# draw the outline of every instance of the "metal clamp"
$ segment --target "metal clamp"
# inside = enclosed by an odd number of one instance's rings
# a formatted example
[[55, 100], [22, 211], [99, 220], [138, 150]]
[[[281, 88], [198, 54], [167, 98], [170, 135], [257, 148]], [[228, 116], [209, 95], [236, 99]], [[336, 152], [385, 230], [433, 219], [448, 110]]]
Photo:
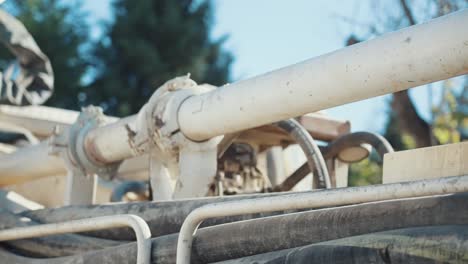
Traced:
[[85, 138], [89, 131], [105, 124], [106, 124], [103, 112], [100, 107], [90, 106], [83, 108], [75, 123], [70, 127], [68, 131], [61, 131], [59, 127], [55, 128], [53, 135], [49, 140], [49, 154], [59, 156], [64, 160], [68, 173], [68, 178], [66, 195], [65, 199], [67, 204], [89, 204], [93, 202], [94, 198], [97, 179], [96, 175], [109, 180], [115, 175], [121, 163], [101, 164], [90, 155], [86, 150]]
[[215, 87], [206, 85], [197, 85], [189, 75], [175, 78], [167, 82], [158, 89], [139, 113], [137, 122], [141, 127], [136, 128], [137, 133], [133, 138], [132, 145], [138, 146], [150, 139], [153, 146], [150, 157], [150, 170], [151, 184], [153, 188], [153, 199], [158, 200], [166, 200], [174, 198], [183, 198], [204, 196], [208, 190], [208, 185], [215, 176], [217, 168], [217, 145], [221, 141], [222, 136], [199, 142], [192, 141], [181, 132], [178, 120], [178, 112], [181, 104], [187, 99], [192, 96], [211, 91]]

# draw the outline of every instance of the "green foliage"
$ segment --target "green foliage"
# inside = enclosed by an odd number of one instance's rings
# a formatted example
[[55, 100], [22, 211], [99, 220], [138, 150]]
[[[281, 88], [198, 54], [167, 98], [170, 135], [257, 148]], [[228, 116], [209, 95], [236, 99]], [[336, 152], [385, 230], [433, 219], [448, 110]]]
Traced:
[[363, 160], [363, 161], [356, 163], [350, 165], [350, 168], [348, 180], [348, 186], [364, 186], [369, 185], [378, 184], [382, 182], [381, 178], [382, 173], [382, 169], [380, 165], [375, 162], [368, 159]]
[[[84, 45], [88, 40], [88, 27], [84, 21], [85, 14], [81, 12], [78, 4], [69, 4], [65, 5], [63, 1], [55, 0], [9, 0], [4, 4], [7, 11], [17, 17], [25, 26], [32, 35], [44, 54], [48, 56], [51, 62], [54, 72], [55, 80], [54, 84], [55, 90], [53, 95], [46, 104], [58, 107], [77, 109], [78, 105], [77, 95], [81, 89], [81, 80], [86, 71], [88, 64], [82, 50]], [[2, 66], [4, 66], [11, 61], [12, 57], [5, 48], [0, 50], [0, 57], [3, 61]]]
[[107, 37], [100, 42], [94, 52], [96, 80], [86, 89], [87, 103], [101, 104], [107, 113], [117, 115], [127, 115], [137, 112], [148, 99], [157, 87], [172, 78], [190, 73], [192, 78], [199, 83], [208, 83], [220, 86], [228, 81], [229, 69], [233, 57], [222, 49], [223, 39], [211, 41], [209, 35], [212, 22], [212, 5], [210, 1], [203, 2], [188, 0], [175, 1], [167, 0], [116, 0], [114, 4], [115, 22], [107, 27]]
[[462, 92], [457, 93], [454, 88], [455, 88], [454, 84], [452, 80], [446, 80], [444, 84], [443, 96], [439, 104], [432, 109], [434, 120], [432, 125], [434, 134], [441, 143], [444, 144], [460, 142], [462, 138], [466, 138], [468, 126], [468, 84], [465, 79], [465, 85], [461, 91]]

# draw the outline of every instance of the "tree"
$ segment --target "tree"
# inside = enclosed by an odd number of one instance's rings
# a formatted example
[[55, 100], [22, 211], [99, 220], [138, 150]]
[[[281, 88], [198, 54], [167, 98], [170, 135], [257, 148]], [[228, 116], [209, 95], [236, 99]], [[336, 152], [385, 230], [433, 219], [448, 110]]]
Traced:
[[[9, 0], [4, 4], [4, 8], [10, 13], [17, 17], [25, 26], [32, 35], [44, 54], [48, 56], [51, 62], [55, 77], [54, 85], [55, 89], [53, 94], [46, 104], [57, 107], [75, 109], [79, 109], [78, 95], [82, 88], [81, 81], [86, 71], [88, 64], [84, 54], [83, 47], [88, 41], [88, 27], [84, 21], [85, 14], [80, 11], [80, 7], [78, 3], [64, 5], [63, 1], [55, 0]], [[4, 71], [6, 65], [11, 62], [13, 58], [6, 49], [0, 49], [0, 65]]]
[[224, 38], [212, 41], [210, 37], [210, 32], [212, 21], [212, 3], [208, 1], [202, 1], [182, 0], [178, 1], [164, 0], [116, 0], [113, 5], [115, 15], [114, 22], [107, 26], [107, 37], [103, 38], [94, 51], [95, 81], [86, 89], [87, 103], [100, 104], [105, 109], [106, 113], [123, 116], [137, 112], [155, 90], [166, 81], [177, 76], [191, 73], [191, 77], [199, 83], [208, 83], [220, 86], [228, 81], [230, 65], [232, 61], [232, 55], [224, 51], [222, 47]]

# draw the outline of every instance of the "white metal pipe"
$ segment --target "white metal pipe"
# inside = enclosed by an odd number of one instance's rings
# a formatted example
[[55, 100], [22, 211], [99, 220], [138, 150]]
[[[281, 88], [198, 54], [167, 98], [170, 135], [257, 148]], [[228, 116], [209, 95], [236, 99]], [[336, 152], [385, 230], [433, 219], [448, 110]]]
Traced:
[[181, 105], [178, 118], [181, 131], [188, 137], [194, 140], [204, 140], [215, 136], [234, 132], [286, 119], [352, 102], [395, 92], [468, 73], [468, 10], [464, 10], [438, 18], [426, 23], [410, 27], [355, 45], [256, 77], [224, 86], [205, 94], [189, 98]]
[[190, 264], [191, 250], [193, 238], [199, 225], [206, 219], [211, 218], [257, 213], [261, 213], [285, 210], [297, 210], [311, 208], [336, 206], [395, 199], [455, 193], [468, 191], [468, 176], [451, 177], [400, 183], [388, 184], [372, 186], [332, 189], [320, 191], [299, 193], [295, 193], [273, 197], [267, 197], [236, 201], [232, 201], [209, 204], [198, 208], [194, 210], [188, 215], [183, 224], [179, 233], [177, 248], [177, 264]]
[[59, 223], [46, 224], [8, 229], [4, 230], [0, 230], [0, 241], [5, 241], [22, 239], [69, 233], [92, 231], [120, 227], [129, 227], [133, 229], [135, 233], [137, 242], [137, 264], [149, 264], [151, 255], [151, 232], [146, 222], [139, 216], [127, 214], [128, 215], [117, 215], [100, 217], [77, 220]]
[[[47, 141], [44, 141], [39, 144], [32, 146], [21, 148], [12, 153], [0, 155], [0, 187], [14, 184], [18, 184], [45, 177], [61, 175], [65, 176], [67, 172], [63, 160], [57, 156], [49, 155], [49, 149]], [[146, 155], [125, 160], [120, 167], [118, 171], [117, 178], [124, 179], [143, 180], [148, 178], [148, 156]]]
[[46, 141], [44, 141], [39, 144], [30, 147], [26, 147], [9, 154], [1, 155], [0, 158], [0, 187], [2, 186], [21, 183], [33, 180], [42, 177], [53, 176], [63, 174], [65, 175], [66, 171], [64, 162], [59, 157], [48, 155], [48, 145]]
[[85, 147], [87, 154], [97, 161], [105, 164], [123, 160], [135, 156], [135, 150], [132, 149], [129, 133], [134, 133], [136, 129], [137, 116], [129, 116], [111, 124], [96, 128], [88, 133], [85, 140]]

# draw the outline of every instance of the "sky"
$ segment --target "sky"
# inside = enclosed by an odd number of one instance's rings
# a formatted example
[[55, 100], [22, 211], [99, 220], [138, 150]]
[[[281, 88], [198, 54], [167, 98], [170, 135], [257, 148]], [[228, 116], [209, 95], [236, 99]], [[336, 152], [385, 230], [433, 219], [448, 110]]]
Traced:
[[[372, 0], [262, 0], [214, 0], [215, 7], [214, 22], [211, 38], [216, 39], [226, 35], [230, 36], [225, 44], [225, 48], [233, 54], [235, 58], [232, 68], [232, 80], [236, 81], [248, 78], [342, 48], [350, 32], [355, 32], [362, 29], [361, 23], [371, 23], [374, 15], [368, 3]], [[385, 124], [390, 96], [382, 96], [325, 110], [326, 113], [335, 118], [351, 121], [353, 131], [363, 131], [382, 132]], [[112, 19], [111, 0], [84, 0], [83, 8], [90, 13], [89, 21], [92, 26], [92, 36], [99, 39], [101, 32], [99, 26], [100, 21], [108, 21]], [[430, 116], [430, 106], [427, 86], [410, 89], [410, 95], [415, 103], [420, 114], [427, 120]], [[433, 85], [432, 91], [436, 101], [441, 92], [439, 85]], [[358, 21], [358, 23], [350, 23], [346, 20]]]

